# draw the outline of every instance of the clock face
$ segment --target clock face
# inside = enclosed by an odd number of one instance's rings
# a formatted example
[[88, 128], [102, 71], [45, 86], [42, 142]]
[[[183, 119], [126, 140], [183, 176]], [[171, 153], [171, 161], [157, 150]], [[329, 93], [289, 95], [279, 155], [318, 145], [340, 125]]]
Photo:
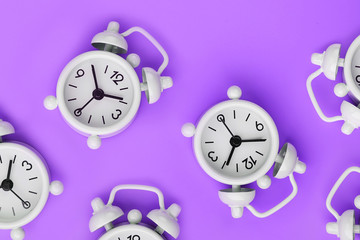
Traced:
[[256, 180], [267, 172], [274, 162], [278, 146], [278, 135], [276, 127], [271, 118], [262, 108], [250, 102], [239, 100], [234, 101], [228, 101], [218, 104], [206, 113], [199, 123], [197, 131], [201, 129], [194, 139], [195, 148], [200, 148], [196, 153], [199, 161], [201, 165], [207, 173], [218, 181], [228, 184], [246, 184]]
[[71, 61], [63, 71], [60, 77], [59, 83], [61, 86], [61, 91], [56, 95], [61, 95], [59, 105], [60, 109], [70, 123], [81, 131], [88, 133], [95, 129], [103, 132], [95, 132], [98, 134], [110, 134], [124, 127], [132, 120], [139, 106], [140, 98], [140, 90], [138, 78], [133, 68], [122, 58], [114, 54], [101, 51], [93, 51], [81, 55]]
[[165, 240], [158, 233], [151, 229], [141, 225], [130, 224], [128, 225], [123, 225], [115, 228], [109, 231], [102, 236], [99, 240]]
[[[44, 177], [44, 170], [45, 168], [40, 159], [32, 152], [28, 149], [17, 144], [5, 143], [0, 143], [0, 182], [1, 186], [0, 191], [0, 224], [9, 224], [23, 220], [26, 218], [32, 218], [39, 213], [34, 213], [34, 209], [42, 208], [44, 196], [47, 198], [49, 190], [44, 188], [44, 183], [50, 181]], [[29, 217], [29, 215], [33, 215], [33, 217]]]
[[358, 89], [360, 89], [360, 48], [359, 46], [356, 50], [352, 60], [351, 67], [351, 69], [352, 75]]

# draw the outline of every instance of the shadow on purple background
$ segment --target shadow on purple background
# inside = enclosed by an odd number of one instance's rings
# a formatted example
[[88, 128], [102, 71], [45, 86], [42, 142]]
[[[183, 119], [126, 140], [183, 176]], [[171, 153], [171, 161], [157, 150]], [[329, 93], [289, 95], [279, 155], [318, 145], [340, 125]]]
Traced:
[[[41, 152], [47, 160], [53, 177], [64, 181], [65, 191], [61, 197], [52, 197], [39, 217], [25, 227], [28, 239], [96, 239], [101, 231], [91, 234], [88, 229], [88, 222], [92, 212], [90, 202], [97, 195], [107, 201], [111, 188], [118, 184], [133, 183], [154, 185], [164, 191], [166, 206], [176, 201], [184, 208], [179, 219], [181, 227], [180, 239], [336, 239], [325, 232], [326, 222], [335, 220], [325, 207], [325, 199], [335, 181], [348, 166], [360, 165], [359, 148], [360, 132], [356, 131], [349, 137], [340, 132], [341, 123], [328, 124], [321, 121], [312, 106], [305, 87], [306, 77], [317, 68], [309, 62], [311, 53], [324, 51], [329, 44], [338, 42], [343, 45], [341, 56], [345, 56], [346, 49], [360, 32], [360, 2], [356, 0], [340, 1], [331, 0], [277, 1], [129, 1], [113, 0], [109, 1], [31, 1], [19, 3], [5, 2], [0, 9], [1, 48], [0, 67], [0, 117], [14, 124], [16, 134], [7, 138], [26, 142]], [[201, 114], [214, 104], [226, 99], [226, 89], [235, 83], [243, 89], [243, 98], [257, 103], [270, 113], [278, 127], [281, 146], [286, 140], [294, 144], [302, 161], [308, 165], [308, 172], [303, 175], [295, 175], [299, 185], [299, 193], [295, 200], [278, 213], [266, 219], [257, 219], [246, 210], [242, 219], [232, 219], [229, 208], [219, 201], [217, 191], [226, 187], [208, 177], [200, 168], [192, 152], [191, 141], [182, 136], [180, 130], [183, 123], [197, 121]], [[42, 101], [47, 95], [54, 94], [58, 76], [66, 63], [79, 54], [93, 49], [89, 42], [95, 34], [104, 30], [110, 20], [120, 21], [121, 31], [137, 25], [151, 32], [169, 53], [170, 63], [164, 74], [173, 76], [174, 87], [164, 93], [158, 103], [149, 106], [143, 98], [136, 120], [124, 133], [103, 141], [100, 151], [88, 150], [85, 138], [72, 130], [61, 118], [59, 111], [49, 112], [43, 108]], [[335, 84], [323, 77], [314, 82], [315, 94], [328, 115], [338, 114], [341, 101], [332, 92]], [[289, 180], [274, 180], [271, 189], [258, 192], [254, 205], [261, 210], [266, 210], [290, 192]], [[158, 67], [162, 58], [146, 40], [137, 35], [129, 39], [129, 53], [137, 51], [142, 59], [142, 66]], [[126, 211], [136, 207], [147, 211], [156, 207], [157, 201], [153, 195], [139, 195], [136, 191], [118, 195], [117, 202]], [[340, 194], [335, 195], [334, 207], [341, 212], [353, 207], [353, 200], [360, 187], [359, 176], [353, 176], [345, 182]], [[9, 239], [9, 231], [0, 231], [0, 239]], [[355, 185], [350, 189], [349, 180]], [[340, 71], [338, 82], [342, 78]]]

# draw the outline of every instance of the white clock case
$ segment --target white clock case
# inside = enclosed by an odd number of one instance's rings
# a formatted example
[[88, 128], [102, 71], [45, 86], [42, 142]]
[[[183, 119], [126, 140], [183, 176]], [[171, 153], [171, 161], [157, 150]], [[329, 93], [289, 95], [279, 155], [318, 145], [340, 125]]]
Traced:
[[[341, 131], [348, 135], [352, 133], [354, 129], [359, 128], [360, 124], [360, 111], [359, 107], [360, 97], [360, 90], [354, 81], [351, 70], [352, 61], [357, 49], [360, 47], [360, 36], [358, 36], [351, 44], [346, 54], [345, 59], [339, 57], [341, 44], [332, 44], [322, 54], [316, 53], [312, 54], [311, 61], [314, 64], [321, 67], [309, 76], [306, 83], [308, 92], [313, 105], [320, 118], [326, 122], [344, 121]], [[339, 67], [343, 67], [343, 82], [335, 85], [334, 90], [335, 95], [342, 98], [348, 94], [356, 105], [354, 105], [344, 100], [341, 105], [341, 115], [337, 116], [329, 117], [324, 114], [318, 102], [317, 101], [311, 85], [313, 80], [318, 77], [322, 72], [329, 79], [335, 81]]]
[[39, 201], [35, 208], [24, 218], [14, 222], [7, 222], [9, 223], [0, 222], [0, 229], [14, 229], [23, 226], [27, 224], [36, 218], [40, 213], [44, 207], [48, 199], [49, 195], [49, 186], [50, 184], [49, 171], [44, 158], [33, 148], [26, 144], [18, 142], [2, 142], [0, 145], [0, 151], [4, 149], [11, 149], [23, 152], [30, 156], [33, 161], [35, 160], [38, 167], [39, 167], [42, 179], [43, 179], [42, 186], [43, 191]]
[[[217, 104], [209, 109], [201, 118], [197, 125], [194, 137], [193, 138], [193, 149], [199, 164], [209, 176], [222, 183], [230, 185], [243, 185], [251, 183], [257, 180], [265, 175], [270, 169], [273, 165], [276, 157], [279, 146], [279, 139], [278, 132], [276, 126], [274, 122], [270, 116], [264, 109], [257, 105], [251, 102], [243, 100], [236, 99], [232, 99]], [[268, 157], [265, 161], [265, 164], [254, 173], [250, 175], [234, 178], [229, 177], [221, 175], [210, 167], [204, 156], [202, 152], [201, 141], [201, 137], [204, 130], [207, 126], [207, 124], [212, 116], [216, 113], [224, 109], [232, 107], [241, 107], [244, 106], [262, 117], [265, 121], [266, 126], [268, 126], [271, 138], [272, 145]]]
[[[186, 137], [193, 137], [193, 149], [200, 165], [209, 176], [220, 182], [231, 185], [233, 188], [220, 190], [218, 193], [220, 200], [231, 208], [231, 213], [233, 218], [238, 218], [242, 217], [244, 208], [246, 208], [255, 216], [261, 218], [268, 217], [282, 208], [286, 205], [297, 195], [298, 187], [293, 174], [295, 172], [302, 174], [306, 172], [306, 164], [298, 160], [297, 153], [295, 147], [289, 143], [284, 144], [278, 155], [277, 153], [279, 142], [279, 138], [276, 126], [269, 114], [259, 106], [251, 102], [243, 100], [239, 100], [242, 93], [241, 89], [237, 86], [232, 86], [227, 90], [227, 95], [231, 100], [221, 102], [208, 110], [201, 118], [196, 128], [192, 123], [187, 123], [182, 126], [182, 134]], [[269, 126], [273, 144], [268, 158], [266, 164], [251, 176], [235, 179], [229, 178], [225, 176], [221, 176], [208, 166], [201, 150], [201, 135], [208, 121], [210, 116], [227, 106], [239, 106], [240, 103], [250, 107], [253, 111], [261, 115], [266, 122], [267, 126]], [[292, 186], [292, 192], [283, 200], [272, 208], [264, 212], [258, 212], [250, 203], [255, 199], [255, 189], [245, 188], [241, 186], [256, 181], [258, 186], [263, 189], [269, 188], [271, 184], [271, 180], [267, 173], [275, 162], [273, 174], [274, 178], [281, 179], [288, 177]]]
[[41, 176], [43, 180], [42, 185], [42, 194], [38, 203], [34, 209], [25, 217], [17, 221], [11, 222], [0, 222], [0, 229], [12, 229], [11, 236], [12, 240], [21, 240], [26, 236], [22, 228], [22, 227], [27, 224], [34, 220], [41, 212], [44, 208], [47, 202], [49, 197], [49, 193], [52, 193], [54, 195], [60, 195], [63, 191], [63, 184], [59, 181], [54, 181], [50, 183], [50, 173], [49, 169], [45, 160], [39, 152], [35, 149], [27, 144], [20, 142], [15, 141], [7, 142], [3, 142], [1, 137], [10, 134], [15, 133], [14, 129], [10, 123], [0, 120], [0, 151], [3, 149], [12, 149], [23, 152], [32, 157], [32, 161], [36, 161], [38, 167], [39, 167]]
[[[76, 57], [69, 62], [63, 70], [60, 75], [57, 85], [56, 95], [59, 109], [63, 117], [68, 124], [75, 130], [81, 134], [88, 137], [94, 135], [96, 135], [102, 138], [110, 137], [115, 135], [126, 129], [131, 123], [134, 119], [138, 110], [140, 105], [141, 95], [140, 84], [138, 76], [133, 68], [125, 59], [120, 56], [113, 53], [99, 50], [95, 50], [84, 53]], [[70, 113], [68, 109], [64, 98], [65, 84], [67, 78], [73, 69], [80, 63], [89, 59], [93, 59], [95, 58], [108, 59], [117, 63], [124, 69], [126, 69], [129, 76], [134, 89], [133, 101], [130, 109], [128, 113], [122, 120], [115, 124], [110, 126], [98, 128], [89, 126], [80, 122]]]

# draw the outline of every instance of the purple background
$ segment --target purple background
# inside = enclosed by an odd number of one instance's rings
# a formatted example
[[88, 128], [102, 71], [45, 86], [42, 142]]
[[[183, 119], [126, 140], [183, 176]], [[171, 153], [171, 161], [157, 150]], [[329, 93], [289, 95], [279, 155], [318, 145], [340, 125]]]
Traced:
[[[12, 122], [17, 133], [5, 139], [24, 141], [36, 148], [47, 159], [53, 178], [62, 180], [66, 188], [62, 196], [51, 197], [42, 214], [24, 228], [28, 239], [95, 239], [102, 231], [91, 234], [88, 229], [88, 222], [92, 212], [90, 202], [97, 195], [107, 201], [111, 189], [117, 184], [132, 183], [146, 184], [158, 187], [163, 191], [167, 207], [175, 201], [183, 207], [179, 220], [181, 228], [180, 239], [336, 239], [325, 232], [326, 222], [335, 220], [325, 207], [325, 199], [335, 181], [348, 166], [359, 165], [359, 130], [349, 137], [340, 132], [341, 123], [327, 124], [320, 120], [310, 102], [305, 86], [306, 77], [318, 68], [310, 63], [311, 53], [324, 51], [328, 45], [338, 42], [342, 44], [341, 57], [345, 56], [347, 48], [360, 31], [360, 4], [359, 0], [249, 1], [150, 1], [146, 0], [68, 1], [26, 1], [19, 3], [6, 1], [0, 9], [1, 48], [0, 67], [0, 118]], [[299, 195], [279, 213], [265, 219], [257, 219], [246, 210], [242, 219], [232, 219], [229, 208], [219, 201], [217, 191], [226, 187], [207, 176], [199, 166], [192, 152], [191, 140], [183, 137], [180, 131], [182, 124], [189, 121], [195, 123], [209, 107], [225, 99], [227, 87], [238, 84], [243, 90], [243, 98], [257, 103], [270, 113], [278, 127], [281, 145], [287, 141], [294, 144], [302, 161], [309, 167], [305, 175], [295, 175], [299, 185]], [[58, 110], [50, 112], [44, 109], [42, 102], [47, 95], [54, 94], [58, 76], [65, 65], [77, 55], [93, 49], [89, 42], [95, 34], [104, 30], [110, 20], [119, 21], [123, 31], [138, 24], [155, 36], [168, 52], [171, 61], [164, 73], [173, 77], [174, 87], [164, 93], [158, 103], [149, 105], [143, 97], [137, 118], [127, 130], [117, 136], [103, 140], [103, 146], [95, 152], [87, 148], [85, 138], [74, 131], [63, 121]], [[259, 191], [253, 205], [260, 210], [266, 210], [286, 196], [292, 190], [287, 179], [274, 181], [271, 189]], [[327, 115], [339, 114], [340, 101], [333, 93], [334, 83], [322, 77], [314, 82], [315, 92]], [[116, 201], [125, 211], [138, 207], [145, 214], [157, 205], [156, 198], [150, 194], [133, 192], [117, 195]], [[129, 38], [129, 53], [136, 52], [140, 54], [143, 66], [157, 67], [161, 62], [161, 57], [148, 42], [137, 34]], [[359, 176], [351, 176], [334, 199], [334, 207], [341, 212], [354, 207], [353, 200], [360, 186]], [[8, 230], [0, 231], [0, 239], [10, 239]], [[342, 79], [341, 69], [337, 82]]]

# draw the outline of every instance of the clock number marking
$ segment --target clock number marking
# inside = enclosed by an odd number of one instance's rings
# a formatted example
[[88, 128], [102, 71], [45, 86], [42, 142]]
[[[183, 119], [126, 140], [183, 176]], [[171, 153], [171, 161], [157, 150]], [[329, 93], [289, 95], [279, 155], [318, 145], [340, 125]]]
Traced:
[[238, 163], [236, 163], [236, 172], [238, 172], [239, 168], [238, 167]]
[[22, 162], [22, 167], [25, 167], [26, 169], [26, 171], [30, 171], [32, 168], [32, 164], [30, 163], [25, 160]]
[[12, 211], [14, 216], [16, 215], [15, 212], [14, 207], [12, 207]]
[[357, 75], [356, 77], [356, 81], [358, 84], [359, 86], [360, 84], [360, 75]]
[[122, 113], [120, 109], [116, 109], [116, 113], [112, 113], [112, 118], [115, 120], [117, 120], [120, 116]]
[[[249, 158], [244, 159], [242, 162], [243, 162], [246, 169], [249, 170], [253, 168], [255, 165], [256, 167], [257, 160], [254, 160], [250, 155]], [[250, 157], [250, 161], [249, 159]]]
[[138, 235], [130, 235], [126, 238], [129, 240], [140, 240], [140, 236]]
[[29, 181], [37, 179], [39, 177], [32, 177], [34, 178], [30, 178]]
[[37, 195], [37, 192], [30, 191], [28, 192], [36, 195]]
[[249, 113], [245, 121], [249, 121], [248, 120], [251, 114]]
[[0, 162], [2, 165], [2, 159], [0, 154]]
[[103, 115], [102, 117], [102, 121], [105, 126], [105, 119]]
[[88, 121], [88, 125], [90, 123], [92, 116], [93, 115], [90, 115]]
[[255, 122], [256, 128], [258, 131], [262, 131], [264, 129], [264, 125], [262, 123], [258, 123], [257, 121]]
[[210, 151], [208, 154], [208, 157], [214, 162], [216, 162], [218, 160], [218, 156], [216, 156], [214, 151]]
[[79, 71], [78, 69], [76, 74], [78, 74], [74, 77], [77, 78], [84, 76], [85, 73], [83, 69], [79, 69]]
[[126, 88], [121, 88], [120, 91], [128, 89], [128, 87], [124, 87]]
[[210, 144], [215, 142], [213, 141], [209, 141], [205, 142], [205, 144]]
[[233, 110], [233, 116], [235, 120], [236, 118], [236, 112], [237, 111]]
[[107, 73], [108, 65], [107, 65], [105, 69], [104, 73]]
[[109, 78], [112, 79], [115, 84], [118, 85], [118, 82], [120, 82], [124, 80], [124, 76], [120, 73], [117, 71], [112, 71], [115, 73]]
[[358, 65], [354, 67], [359, 68], [360, 68], [360, 65]]
[[78, 99], [76, 98], [71, 98], [73, 99], [68, 99], [68, 101], [73, 101]]
[[216, 129], [212, 128], [213, 127], [208, 126], [208, 128], [216, 132]]
[[256, 153], [262, 156], [264, 155], [260, 152], [256, 151], [255, 151]]
[[15, 162], [17, 155], [15, 155], [13, 160], [13, 164], [15, 164]]
[[74, 88], [77, 88], [77, 86], [70, 84], [67, 85]]
[[225, 160], [221, 168], [222, 170], [226, 164], [226, 162]]

